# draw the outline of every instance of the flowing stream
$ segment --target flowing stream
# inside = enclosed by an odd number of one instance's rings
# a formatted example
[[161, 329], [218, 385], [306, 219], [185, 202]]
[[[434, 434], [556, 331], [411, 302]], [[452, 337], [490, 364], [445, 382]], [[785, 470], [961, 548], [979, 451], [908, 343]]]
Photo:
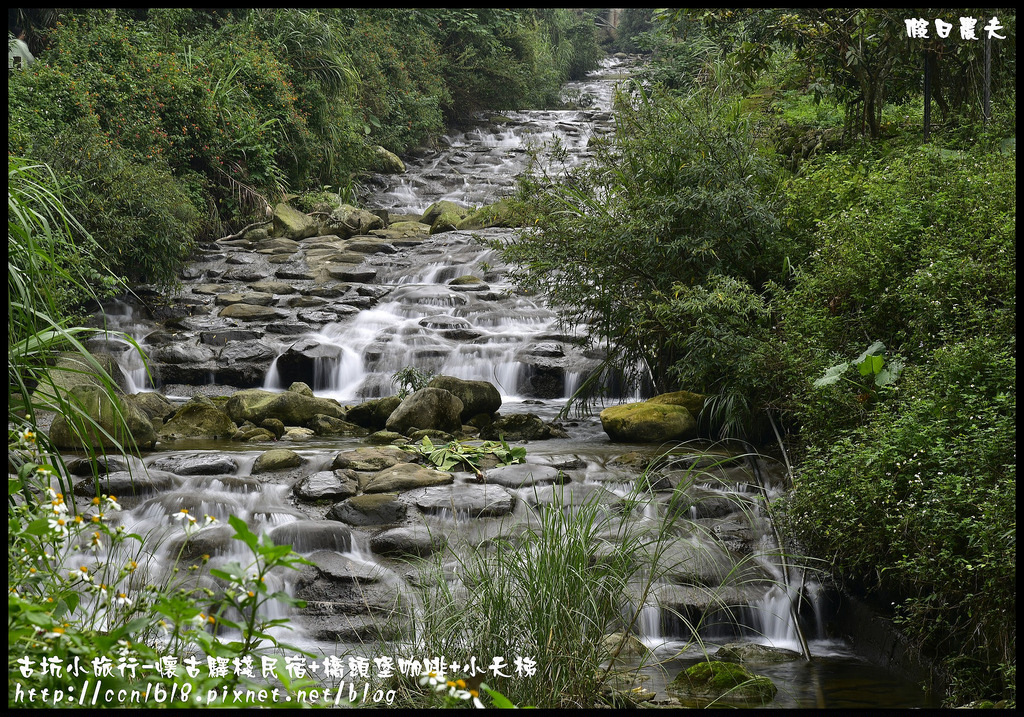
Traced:
[[[764, 508], [787, 488], [785, 470], [770, 459], [739, 457], [717, 446], [689, 445], [657, 473], [657, 483], [638, 491], [638, 480], [655, 447], [611, 443], [594, 415], [560, 421], [564, 436], [527, 443], [527, 466], [507, 481], [497, 468], [481, 486], [459, 473], [454, 485], [410, 491], [392, 505], [398, 518], [365, 525], [328, 515], [329, 501], [298, 498], [297, 483], [332, 472], [337, 454], [367, 446], [363, 438], [314, 436], [287, 446], [303, 457], [302, 468], [271, 477], [253, 472], [258, 455], [282, 442], [168, 441], [136, 461], [147, 469], [119, 520], [163, 549], [150, 557], [144, 572], [156, 580], [178, 556], [187, 562], [206, 554], [212, 567], [243, 559], [226, 521], [230, 514], [313, 560], [318, 567], [299, 576], [273, 576], [280, 588], [309, 599], [313, 607], [304, 612], [275, 607], [294, 629], [281, 639], [324, 655], [388, 654], [376, 625], [400, 596], [407, 610], [420, 609], [408, 562], [396, 558], [404, 545], [425, 552], [422, 529], [443, 537], [453, 552], [527, 526], [556, 495], [592, 498], [652, 534], [671, 512], [682, 510], [687, 524], [665, 540], [661, 573], [623, 597], [624, 615], [637, 614], [632, 630], [647, 652], [644, 688], [664, 699], [666, 684], [678, 671], [729, 642], [757, 643], [811, 655], [779, 663], [750, 665], [780, 687], [773, 707], [920, 707], [932, 704], [917, 686], [870, 663], [830, 628], [835, 604], [813, 576], [782, 560]], [[206, 247], [185, 272], [182, 292], [146, 311], [125, 302], [107, 307], [107, 325], [136, 337], [151, 358], [149, 377], [133, 348], [123, 343], [104, 346], [118, 356], [130, 392], [158, 390], [179, 403], [194, 395], [225, 396], [248, 386], [283, 392], [294, 380], [306, 381], [316, 395], [351, 405], [397, 392], [392, 376], [403, 368], [491, 382], [502, 396], [501, 414], [532, 413], [550, 424], [602, 356], [578, 342], [588, 328], [560, 326], [555, 310], [540, 297], [517, 293], [498, 252], [473, 234], [498, 243], [512, 230], [490, 229], [478, 232], [453, 231], [413, 238], [380, 234], [347, 242], [344, 270], [337, 269], [339, 247], [327, 237], [258, 246], [241, 241]], [[507, 112], [444, 138], [439, 149], [410, 158], [405, 175], [375, 176], [362, 202], [396, 217], [420, 215], [437, 199], [481, 206], [508, 194], [535, 154], [571, 165], [588, 159], [590, 139], [613, 131], [612, 91], [624, 68], [610, 59], [598, 73], [565, 89], [577, 109]], [[218, 519], [185, 542], [177, 512]], [[219, 312], [235, 303], [265, 311], [258, 319], [228, 320]], [[315, 258], [326, 255], [334, 281], [317, 281]], [[638, 503], [625, 510], [623, 500], [640, 495]], [[620, 394], [613, 403], [637, 398]], [[217, 588], [208, 577], [196, 581]]]

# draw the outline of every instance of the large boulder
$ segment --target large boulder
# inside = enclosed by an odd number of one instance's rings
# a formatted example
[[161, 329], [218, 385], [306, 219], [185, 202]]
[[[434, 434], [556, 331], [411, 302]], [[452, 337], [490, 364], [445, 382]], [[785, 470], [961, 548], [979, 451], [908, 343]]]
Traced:
[[603, 429], [612, 441], [628, 443], [659, 443], [669, 441], [680, 441], [695, 437], [697, 424], [691, 412], [685, 406], [645, 402], [615, 405], [605, 409], [600, 414]]
[[411, 429], [432, 429], [451, 433], [461, 429], [461, 416], [464, 407], [462, 401], [454, 394], [442, 388], [427, 387], [414, 392], [405, 398], [388, 419], [385, 426], [387, 430], [405, 434]]
[[687, 391], [678, 391], [659, 395], [649, 399], [645, 402], [655, 404], [683, 406], [688, 409], [695, 418], [699, 416], [707, 400], [707, 396], [700, 394]]
[[[83, 355], [70, 352], [66, 352], [58, 355], [54, 365], [47, 369], [41, 378], [35, 391], [34, 400], [41, 402], [52, 399], [55, 394], [63, 395], [75, 386], [87, 385], [101, 388], [105, 385], [94, 366]], [[91, 358], [97, 362], [110, 378], [114, 386], [114, 390], [119, 394], [127, 388], [127, 380], [122, 370], [110, 354], [100, 352], [91, 354]]]
[[442, 200], [430, 205], [419, 221], [431, 226], [430, 233], [433, 234], [455, 230], [460, 222], [467, 216], [468, 209], [448, 200]]
[[406, 167], [402, 161], [398, 156], [381, 146], [375, 146], [372, 151], [371, 169], [378, 172], [390, 174], [400, 174], [405, 173]]
[[454, 479], [453, 474], [409, 463], [402, 463], [383, 470], [367, 479], [362, 487], [363, 493], [393, 493], [427, 487], [452, 483]]
[[274, 207], [273, 226], [273, 236], [283, 237], [296, 241], [314, 236], [318, 233], [318, 225], [316, 221], [304, 213], [284, 203], [279, 203]]
[[346, 420], [369, 429], [376, 430], [384, 429], [388, 419], [403, 401], [398, 395], [369, 400], [350, 408], [346, 416]]
[[85, 425], [77, 432], [73, 427], [73, 423], [80, 423], [82, 419], [70, 421], [61, 413], [56, 416], [50, 428], [50, 439], [58, 449], [81, 449], [84, 445], [91, 445], [93, 449], [114, 449], [119, 444], [126, 449], [137, 448], [150, 448], [156, 443], [157, 435], [147, 415], [132, 402], [93, 385], [79, 385], [71, 388], [66, 395], [69, 402], [76, 406], [85, 420]]
[[334, 400], [306, 396], [294, 391], [276, 393], [259, 389], [246, 389], [235, 393], [228, 400], [225, 407], [228, 415], [234, 422], [240, 425], [248, 420], [259, 426], [266, 418], [276, 418], [287, 426], [305, 426], [320, 414], [336, 418], [345, 418], [344, 409]]
[[486, 381], [469, 380], [448, 376], [436, 376], [428, 383], [428, 387], [443, 389], [452, 393], [462, 401], [463, 405], [461, 419], [464, 424], [478, 414], [492, 414], [498, 411], [502, 403], [501, 395], [495, 386]]
[[187, 402], [161, 427], [159, 435], [162, 440], [173, 440], [191, 438], [218, 439], [230, 439], [238, 428], [226, 413], [214, 405], [210, 398], [203, 396], [195, 396]]
[[513, 227], [521, 225], [521, 220], [517, 218], [510, 200], [502, 199], [490, 205], [482, 207], [466, 216], [458, 223], [457, 230], [478, 230], [490, 227]]

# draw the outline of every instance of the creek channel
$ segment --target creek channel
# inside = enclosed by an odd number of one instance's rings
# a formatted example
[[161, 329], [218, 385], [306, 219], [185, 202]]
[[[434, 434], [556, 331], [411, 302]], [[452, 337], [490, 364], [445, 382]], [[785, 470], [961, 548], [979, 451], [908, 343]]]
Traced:
[[[810, 655], [777, 663], [751, 664], [751, 671], [771, 677], [780, 690], [772, 707], [931, 707], [932, 699], [910, 681], [869, 661], [833, 625], [836, 598], [781, 558], [764, 508], [789, 487], [781, 463], [704, 444], [686, 445], [652, 472], [644, 470], [660, 447], [611, 443], [595, 415], [557, 420], [569, 395], [601, 363], [601, 355], [580, 346], [586, 326], [564, 327], [542, 297], [518, 294], [497, 251], [477, 237], [499, 242], [514, 230], [498, 228], [430, 234], [415, 222], [435, 200], [482, 206], [509, 194], [530, 160], [556, 149], [562, 163], [586, 162], [590, 140], [613, 131], [612, 95], [626, 68], [620, 60], [607, 60], [600, 71], [564, 90], [575, 109], [518, 111], [480, 117], [474, 126], [444, 138], [439, 148], [407, 158], [405, 174], [372, 176], [361, 204], [387, 214], [389, 226], [341, 241], [336, 237], [236, 239], [203, 247], [182, 274], [183, 286], [174, 296], [138, 286], [136, 299], [105, 306], [105, 325], [136, 337], [149, 356], [149, 377], [136, 352], [111, 339], [102, 348], [116, 354], [129, 392], [160, 392], [177, 406], [194, 396], [223, 397], [245, 387], [283, 393], [295, 381], [305, 382], [317, 396], [349, 406], [398, 392], [392, 375], [405, 368], [493, 384], [501, 394], [501, 415], [532, 414], [549, 430], [526, 441], [527, 464], [486, 470], [483, 485], [458, 470], [447, 484], [381, 493], [373, 507], [352, 508], [352, 493], [330, 492], [344, 466], [358, 473], [363, 495], [382, 465], [358, 465], [369, 445], [362, 435], [297, 435], [277, 441], [166, 440], [134, 460], [134, 495], [123, 495], [122, 524], [162, 547], [147, 557], [144, 574], [157, 581], [180, 554], [187, 563], [206, 553], [211, 567], [242, 559], [226, 521], [232, 513], [316, 563], [296, 576], [279, 575], [280, 587], [309, 602], [305, 610], [278, 608], [294, 630], [280, 638], [320, 655], [394, 655], [394, 644], [380, 643], [382, 621], [391, 627], [386, 639], [408, 640], [407, 619], [418, 608], [416, 561], [434, 555], [455, 581], [462, 552], [533, 526], [546, 504], [593, 501], [615, 521], [656, 532], [670, 512], [683, 510], [684, 518], [663, 544], [658, 578], [623, 596], [623, 611], [638, 615], [631, 628], [646, 654], [643, 687], [662, 700], [675, 673], [731, 642], [754, 643]], [[284, 445], [300, 456], [301, 465], [270, 473], [258, 471], [257, 457]], [[171, 518], [183, 509], [220, 521], [183, 541], [182, 525]], [[638, 396], [620, 395], [609, 403], [638, 400]]]

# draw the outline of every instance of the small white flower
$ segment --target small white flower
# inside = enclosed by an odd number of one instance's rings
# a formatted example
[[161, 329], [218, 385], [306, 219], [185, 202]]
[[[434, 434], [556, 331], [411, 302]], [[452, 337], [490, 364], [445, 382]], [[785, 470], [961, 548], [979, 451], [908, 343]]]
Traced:
[[109, 509], [115, 511], [121, 511], [122, 508], [114, 496], [106, 495], [104, 499]]
[[437, 692], [441, 692], [447, 688], [447, 682], [443, 673], [433, 671], [429, 671], [421, 675], [418, 682], [421, 687], [429, 687]]
[[54, 627], [48, 632], [46, 632], [44, 636], [48, 638], [59, 639], [65, 637], [65, 627]]
[[65, 519], [58, 514], [48, 520], [48, 525], [49, 529], [57, 533], [61, 537], [67, 537], [69, 533], [67, 522]]
[[191, 526], [196, 526], [196, 519], [194, 516], [190, 515], [188, 509], [181, 509], [180, 511], [171, 515], [172, 519], [183, 523], [187, 532]]
[[124, 592], [118, 592], [115, 598], [114, 602], [116, 606], [131, 607], [132, 601]]

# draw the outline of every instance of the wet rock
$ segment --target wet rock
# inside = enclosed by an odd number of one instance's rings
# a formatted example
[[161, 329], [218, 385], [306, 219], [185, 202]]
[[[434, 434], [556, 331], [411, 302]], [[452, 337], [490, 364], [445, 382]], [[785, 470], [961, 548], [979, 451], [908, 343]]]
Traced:
[[252, 290], [274, 295], [285, 295], [297, 293], [298, 289], [293, 284], [288, 282], [267, 279], [255, 282], [249, 285]]
[[647, 403], [682, 406], [688, 409], [694, 417], [699, 416], [707, 400], [707, 396], [687, 391], [679, 391], [658, 395], [647, 400]]
[[238, 468], [237, 462], [229, 456], [214, 454], [195, 454], [186, 456], [178, 455], [161, 457], [151, 463], [150, 468], [169, 471], [182, 476], [213, 475], [230, 475], [235, 473]]
[[386, 421], [386, 430], [405, 433], [412, 429], [434, 429], [449, 432], [460, 430], [462, 423], [460, 418], [463, 408], [463, 403], [459, 398], [447, 390], [428, 387], [414, 392], [405, 398]]
[[214, 353], [209, 347], [199, 344], [177, 343], [159, 345], [150, 352], [150, 360], [156, 363], [183, 364], [201, 364], [213, 359]]
[[306, 427], [310, 428], [319, 436], [359, 436], [368, 434], [367, 430], [353, 423], [326, 415], [317, 415], [307, 423]]
[[410, 491], [402, 495], [401, 500], [412, 504], [424, 512], [434, 514], [445, 511], [471, 518], [497, 517], [510, 513], [516, 505], [516, 497], [500, 485], [481, 485], [469, 483], [454, 485], [433, 487]]
[[237, 429], [236, 425], [226, 413], [220, 409], [206, 396], [195, 396], [183, 405], [160, 429], [159, 436], [162, 441], [190, 438], [204, 438], [208, 439], [231, 438]]
[[744, 663], [778, 663], [800, 659], [801, 655], [796, 651], [753, 643], [743, 643], [738, 642], [725, 644], [714, 655], [714, 660]]
[[285, 315], [276, 309], [269, 307], [241, 303], [228, 306], [220, 311], [219, 316], [244, 321], [269, 321], [280, 318], [285, 318]]
[[164, 420], [173, 414], [178, 408], [172, 403], [162, 394], [158, 392], [141, 392], [131, 396], [131, 400], [142, 410], [144, 411], [151, 421], [155, 419]]
[[609, 507], [615, 506], [621, 503], [622, 499], [618, 496], [599, 485], [578, 483], [569, 483], [562, 485], [550, 485], [536, 488], [525, 497], [526, 502], [532, 505], [543, 505], [548, 504], [564, 507], [571, 506], [580, 507], [593, 504]]
[[272, 418], [262, 420], [259, 427], [270, 431], [276, 439], [280, 439], [285, 433], [286, 429], [282, 421]]
[[403, 435], [393, 431], [382, 430], [384, 431], [377, 431], [369, 436], [364, 440], [373, 445], [384, 445], [389, 444], [400, 445], [408, 442], [408, 439]]
[[777, 688], [769, 678], [752, 674], [741, 665], [723, 662], [701, 662], [681, 672], [677, 676], [667, 687], [670, 691], [678, 696], [684, 705], [703, 707], [712, 703], [731, 705], [763, 705], [772, 702], [777, 692]]
[[562, 472], [550, 466], [528, 463], [524, 463], [493, 468], [485, 472], [485, 482], [511, 488], [517, 488], [566, 482], [567, 478]]
[[355, 526], [367, 526], [393, 524], [399, 523], [405, 520], [407, 511], [406, 504], [398, 500], [398, 493], [378, 493], [354, 496], [333, 506], [327, 514], [328, 519], [337, 520]]
[[[109, 393], [103, 388], [92, 385], [76, 385], [69, 390], [67, 399], [76, 403], [93, 424], [84, 427], [81, 438], [62, 413], [57, 415], [50, 426], [49, 438], [58, 449], [82, 449], [83, 443], [97, 449], [111, 449], [120, 444], [127, 450], [150, 448], [156, 443], [157, 435], [147, 415], [131, 401]], [[91, 426], [98, 426], [100, 431]]]
[[480, 435], [481, 439], [486, 440], [526, 441], [531, 440], [543, 440], [559, 438], [567, 438], [568, 434], [558, 426], [546, 423], [535, 414], [529, 413], [527, 414], [512, 414], [500, 417], [489, 425], [481, 428]]
[[182, 534], [171, 536], [166, 545], [167, 552], [172, 555], [179, 555], [184, 562], [197, 562], [209, 557], [228, 553], [233, 548], [235, 531], [232, 526], [224, 524], [215, 524], [200, 529], [189, 535]]
[[254, 341], [262, 338], [264, 332], [258, 329], [254, 330], [238, 329], [227, 329], [220, 331], [205, 331], [200, 333], [200, 342], [209, 346], [216, 347], [220, 347], [224, 346], [230, 342], [241, 342]]
[[257, 424], [267, 418], [276, 418], [288, 426], [304, 426], [319, 414], [340, 418], [344, 418], [344, 410], [337, 402], [327, 399], [304, 396], [294, 392], [275, 393], [258, 389], [247, 389], [235, 393], [228, 400], [225, 407], [228, 414], [235, 422], [240, 424], [247, 420]]
[[327, 550], [345, 552], [352, 550], [352, 534], [350, 529], [334, 521], [301, 520], [288, 523], [277, 527], [270, 531], [270, 537], [276, 545], [290, 545], [294, 551], [305, 553], [318, 550]]
[[118, 457], [112, 456], [99, 455], [94, 458], [78, 458], [68, 461], [66, 466], [70, 474], [76, 476], [92, 476], [94, 467], [98, 474], [103, 474], [115, 472], [124, 472], [128, 470], [128, 465], [126, 461]]
[[362, 488], [365, 493], [374, 493], [397, 492], [436, 485], [440, 485], [453, 482], [452, 474], [427, 468], [413, 464], [406, 463], [387, 468], [368, 478]]
[[426, 526], [420, 525], [398, 527], [386, 530], [374, 536], [370, 541], [371, 550], [377, 554], [396, 557], [426, 557], [433, 553], [446, 547], [447, 540], [444, 534], [439, 532], [431, 532]]
[[377, 472], [402, 463], [411, 463], [414, 459], [414, 455], [398, 448], [390, 447], [377, 448], [373, 447], [362, 447], [352, 450], [340, 452], [333, 461], [332, 468], [371, 472]]
[[495, 386], [488, 382], [463, 379], [450, 376], [434, 376], [428, 384], [429, 387], [443, 389], [455, 395], [463, 403], [463, 409], [460, 415], [461, 422], [467, 422], [474, 416], [478, 414], [493, 414], [500, 409], [502, 402], [501, 395]]
[[696, 436], [696, 421], [690, 411], [683, 406], [640, 402], [608, 407], [601, 412], [600, 416], [603, 428], [612, 441], [631, 443], [657, 443], [686, 440]]
[[304, 500], [319, 500], [324, 499], [341, 500], [355, 495], [359, 489], [358, 482], [342, 471], [320, 471], [302, 479], [293, 487], [293, 491], [296, 496]]
[[379, 430], [385, 427], [388, 419], [397, 407], [401, 404], [403, 399], [397, 395], [383, 398], [368, 400], [349, 409], [346, 415], [346, 420], [372, 430]]
[[[132, 499], [166, 491], [180, 484], [182, 480], [176, 475], [166, 471], [151, 469], [146, 471], [115, 471], [100, 476], [98, 484], [101, 492], [115, 497], [125, 507], [131, 507], [135, 503]], [[74, 492], [77, 496], [92, 497], [96, 495], [96, 482], [90, 477], [75, 483]]]
[[253, 474], [286, 470], [303, 465], [307, 461], [303, 457], [293, 451], [286, 449], [271, 449], [261, 454], [256, 460], [252, 469]]
[[310, 439], [315, 436], [315, 432], [310, 429], [299, 427], [287, 428], [281, 439], [285, 441], [305, 441]]
[[318, 233], [318, 226], [316, 221], [304, 213], [286, 204], [280, 203], [274, 207], [273, 228], [272, 232], [274, 236], [295, 240], [299, 240], [314, 236]]

